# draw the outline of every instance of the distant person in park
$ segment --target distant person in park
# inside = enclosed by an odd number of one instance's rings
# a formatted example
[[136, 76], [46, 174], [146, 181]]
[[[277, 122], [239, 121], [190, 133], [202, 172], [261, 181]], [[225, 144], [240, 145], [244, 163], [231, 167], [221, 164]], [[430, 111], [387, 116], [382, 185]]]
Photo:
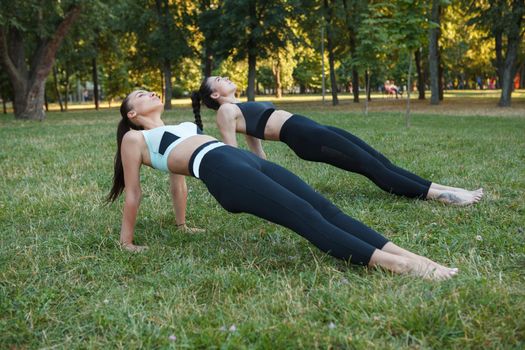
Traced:
[[458, 270], [454, 268], [447, 268], [428, 259], [404, 250], [362, 223], [346, 215], [332, 203], [316, 192], [294, 174], [279, 166], [256, 156], [250, 152], [227, 145], [210, 136], [203, 134], [196, 124], [187, 122], [176, 125], [165, 125], [161, 118], [164, 106], [156, 94], [138, 89], [129, 94], [123, 101], [120, 109], [121, 117], [117, 130], [117, 150], [115, 158], [113, 185], [107, 199], [112, 202], [125, 192], [120, 241], [123, 248], [132, 251], [142, 251], [144, 247], [133, 244], [134, 229], [141, 199], [140, 168], [145, 165], [167, 172], [170, 176], [171, 190], [177, 225], [187, 231], [193, 230], [187, 227], [185, 215], [187, 196], [185, 176], [193, 176], [200, 179], [223, 208], [232, 213], [249, 213], [293, 230], [322, 250], [337, 258], [357, 264], [373, 267], [378, 266], [397, 273], [405, 273], [436, 280], [447, 279], [455, 275]]
[[216, 118], [224, 143], [237, 147], [236, 133], [245, 134], [247, 143], [250, 149], [261, 158], [266, 159], [266, 155], [263, 150], [261, 140], [281, 141], [288, 145], [301, 159], [326, 163], [348, 171], [355, 172], [365, 176], [386, 192], [413, 198], [437, 200], [448, 204], [467, 205], [478, 202], [483, 194], [482, 188], [474, 191], [441, 185], [422, 178], [391, 163], [387, 158], [354, 135], [344, 130], [329, 126], [321, 125], [314, 121], [303, 116], [276, 109], [271, 102], [240, 102], [235, 96], [237, 86], [227, 78], [215, 76], [204, 80], [198, 92], [192, 94], [193, 109], [196, 123], [203, 130], [200, 112], [201, 101], [209, 108], [217, 111]]
[[483, 90], [483, 81], [481, 77], [479, 76], [477, 76], [476, 79], [477, 84], [480, 90]]
[[384, 86], [385, 90], [387, 94], [395, 94], [396, 100], [398, 97], [398, 95], [402, 95], [402, 93], [399, 88], [399, 87], [395, 85], [393, 81], [387, 80], [386, 79]]

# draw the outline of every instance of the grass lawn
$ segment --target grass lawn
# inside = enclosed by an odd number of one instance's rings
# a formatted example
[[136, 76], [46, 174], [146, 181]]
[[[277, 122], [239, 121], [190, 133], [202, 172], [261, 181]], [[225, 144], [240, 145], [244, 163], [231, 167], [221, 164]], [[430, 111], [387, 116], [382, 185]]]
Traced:
[[[324, 107], [317, 101], [303, 104], [295, 103], [293, 111], [327, 124], [341, 127], [358, 135], [397, 163], [435, 182], [469, 188], [484, 187], [486, 195], [482, 203], [462, 209], [437, 203], [405, 199], [384, 193], [365, 178], [329, 166], [300, 160], [282, 143], [265, 143], [269, 159], [290, 169], [348, 213], [382, 233], [401, 246], [461, 270], [459, 276], [449, 281], [434, 283], [350, 265], [322, 253], [304, 239], [289, 230], [245, 214], [229, 214], [219, 206], [199, 180], [189, 179], [188, 222], [207, 231], [201, 234], [186, 234], [176, 231], [166, 175], [148, 168], [141, 171], [143, 195], [134, 242], [151, 247], [146, 253], [133, 254], [119, 249], [117, 242], [121, 220], [122, 199], [107, 208], [102, 202], [110, 187], [118, 110], [49, 113], [45, 122], [14, 121], [12, 115], [0, 116], [0, 349], [51, 348], [302, 348], [411, 349], [473, 348], [517, 349], [525, 347], [525, 118], [516, 115], [470, 116], [464, 111], [456, 115], [414, 114], [408, 131], [400, 112], [373, 112], [366, 118], [358, 110]], [[190, 108], [178, 106], [176, 111], [165, 112], [166, 124], [190, 119]], [[204, 114], [206, 133], [218, 136], [210, 111]]]

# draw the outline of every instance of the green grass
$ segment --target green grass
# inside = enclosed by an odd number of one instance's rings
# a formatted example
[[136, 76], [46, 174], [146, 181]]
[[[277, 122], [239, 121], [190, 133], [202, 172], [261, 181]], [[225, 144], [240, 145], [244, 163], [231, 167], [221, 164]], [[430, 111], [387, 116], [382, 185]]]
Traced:
[[[207, 231], [192, 235], [176, 231], [166, 175], [145, 167], [141, 172], [143, 197], [136, 229], [136, 243], [149, 245], [149, 252], [133, 254], [120, 250], [117, 243], [121, 219], [122, 200], [108, 208], [101, 205], [111, 181], [118, 111], [50, 113], [44, 122], [15, 121], [11, 115], [0, 117], [0, 348], [264, 348], [283, 349], [300, 348], [413, 349], [472, 348], [518, 349], [525, 347], [525, 119], [517, 117], [491, 117], [413, 116], [411, 129], [405, 129], [401, 114], [372, 114], [366, 118], [360, 114], [296, 107], [293, 111], [354, 132], [398, 164], [436, 182], [470, 188], [485, 187], [486, 197], [476, 206], [460, 208], [396, 197], [382, 192], [366, 179], [329, 166], [301, 161], [282, 143], [265, 143], [268, 158], [292, 170], [348, 213], [389, 237], [399, 245], [444, 264], [461, 268], [455, 279], [437, 284], [346, 264], [323, 253], [291, 231], [246, 214], [227, 214], [197, 179], [189, 179], [188, 222]], [[191, 115], [189, 109], [165, 113], [165, 123], [177, 123]], [[218, 137], [211, 113], [205, 113], [206, 132]]]

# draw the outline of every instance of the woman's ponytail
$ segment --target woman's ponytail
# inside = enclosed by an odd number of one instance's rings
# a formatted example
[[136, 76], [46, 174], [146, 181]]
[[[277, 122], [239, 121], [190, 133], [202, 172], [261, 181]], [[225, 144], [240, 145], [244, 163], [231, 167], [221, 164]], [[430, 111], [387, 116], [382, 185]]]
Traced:
[[124, 135], [131, 129], [138, 130], [142, 130], [142, 127], [136, 126], [129, 121], [127, 114], [131, 109], [129, 102], [129, 94], [123, 101], [120, 108], [121, 117], [122, 117], [118, 124], [116, 136], [117, 138], [117, 150], [114, 159], [114, 168], [113, 185], [106, 199], [107, 204], [108, 203], [114, 202], [121, 194], [125, 188], [124, 173], [121, 156], [121, 146]]
[[201, 115], [200, 113], [201, 101], [200, 93], [196, 91], [194, 92], [193, 92], [191, 96], [192, 104], [193, 111], [195, 119], [195, 124], [202, 130], [204, 130]]

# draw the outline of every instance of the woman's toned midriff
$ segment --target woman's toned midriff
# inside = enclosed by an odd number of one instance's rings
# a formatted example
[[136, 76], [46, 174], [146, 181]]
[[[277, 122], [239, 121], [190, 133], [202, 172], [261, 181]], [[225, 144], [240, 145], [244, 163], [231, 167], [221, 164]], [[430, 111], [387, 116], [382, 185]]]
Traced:
[[[265, 140], [279, 141], [279, 136], [281, 128], [288, 118], [292, 116], [292, 114], [284, 110], [275, 110], [270, 116], [265, 127], [264, 136]], [[236, 132], [246, 134], [246, 122], [241, 110], [237, 105], [236, 122]]]
[[207, 142], [217, 140], [213, 137], [208, 135], [195, 135], [186, 139], [177, 145], [170, 153], [168, 157], [168, 169], [172, 172], [177, 174], [186, 175], [190, 175], [188, 166], [191, 157], [194, 152], [198, 147]]
[[281, 129], [283, 125], [293, 114], [284, 110], [275, 110], [270, 116], [265, 127], [264, 135], [266, 140], [279, 141], [279, 137]]

